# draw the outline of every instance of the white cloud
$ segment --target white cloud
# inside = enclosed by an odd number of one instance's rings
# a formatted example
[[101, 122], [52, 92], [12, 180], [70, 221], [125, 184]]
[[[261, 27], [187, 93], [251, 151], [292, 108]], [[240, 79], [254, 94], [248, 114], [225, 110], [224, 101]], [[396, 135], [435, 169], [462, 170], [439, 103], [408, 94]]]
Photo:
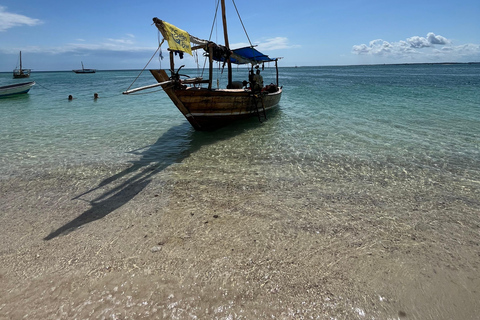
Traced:
[[37, 19], [30, 18], [26, 16], [18, 14], [12, 13], [6, 11], [6, 7], [0, 5], [0, 32], [5, 31], [11, 28], [24, 25], [29, 26], [34, 26], [43, 23], [41, 20]]
[[[284, 37], [274, 37], [276, 38], [272, 38], [262, 39], [256, 47], [259, 51], [264, 51], [295, 48], [300, 47], [297, 45], [293, 45], [289, 44], [289, 42], [288, 38]], [[238, 48], [247, 47], [251, 45], [248, 43], [236, 43], [229, 46], [232, 48]]]
[[[36, 46], [22, 47], [22, 51], [28, 52], [43, 53], [54, 55], [64, 54], [66, 53], [84, 55], [96, 52], [152, 52], [156, 51], [156, 47], [139, 46], [136, 41], [136, 37], [132, 34], [126, 34], [122, 37], [118, 38], [107, 38], [100, 42], [90, 42], [86, 39], [76, 39], [72, 42], [64, 45], [52, 47], [53, 46]], [[261, 45], [256, 46], [261, 51], [262, 51], [299, 47], [294, 45], [289, 45], [287, 38], [281, 37], [277, 37], [264, 40]], [[18, 52], [18, 48], [0, 48], [0, 52], [11, 54]], [[230, 46], [233, 48], [237, 48], [249, 46], [249, 43], [237, 43]]]
[[450, 44], [450, 41], [444, 37], [439, 35], [438, 36], [431, 32], [427, 34], [427, 38], [428, 42], [435, 45], [435, 44], [444, 45]]
[[407, 39], [406, 43], [410, 45], [413, 48], [419, 48], [430, 47], [431, 45], [426, 38], [417, 36], [413, 36], [415, 37], [407, 38]]
[[[84, 39], [76, 39], [75, 42], [70, 43], [60, 46], [53, 47], [49, 46], [30, 46], [22, 47], [22, 51], [34, 53], [43, 53], [55, 55], [68, 53], [79, 54], [87, 54], [95, 52], [107, 51], [114, 52], [133, 52], [150, 51], [154, 52], [156, 48], [154, 47], [141, 47], [136, 45], [134, 41], [134, 35], [128, 34], [123, 38], [116, 39], [112, 38], [106, 39], [100, 43], [90, 43]], [[18, 53], [19, 48], [0, 48], [0, 52], [8, 54]]]
[[289, 42], [288, 38], [284, 37], [274, 37], [276, 38], [271, 38], [267, 39], [260, 44], [259, 46], [259, 50], [271, 50], [286, 49], [294, 47], [298, 47], [294, 45], [290, 45]]
[[396, 42], [388, 42], [381, 39], [371, 41], [367, 44], [354, 45], [351, 51], [355, 54], [362, 55], [379, 56], [398, 59], [414, 59], [422, 56], [429, 59], [451, 59], [467, 57], [472, 57], [477, 59], [480, 54], [480, 45], [470, 44], [455, 46], [452, 45], [452, 41], [440, 35], [436, 35], [431, 32], [425, 37], [415, 36]]
[[114, 51], [125, 52], [129, 52], [142, 51], [148, 48], [143, 47], [137, 47], [135, 43], [135, 36], [132, 34], [126, 34], [125, 37], [120, 38], [116, 39], [110, 37], [100, 44], [71, 44], [70, 47], [73, 48], [85, 49], [94, 51], [99, 50]]
[[444, 37], [439, 35], [435, 35], [435, 34], [431, 32], [429, 33], [428, 33], [426, 38], [424, 37], [415, 36], [407, 39], [407, 43], [410, 44], [411, 47], [416, 48], [432, 47], [434, 45], [446, 45], [450, 44], [450, 41]]
[[123, 45], [125, 44], [129, 45], [133, 45], [134, 41], [131, 39], [124, 39], [126, 38], [120, 39], [114, 39], [110, 38], [106, 40], [108, 41], [107, 45], [112, 44]]

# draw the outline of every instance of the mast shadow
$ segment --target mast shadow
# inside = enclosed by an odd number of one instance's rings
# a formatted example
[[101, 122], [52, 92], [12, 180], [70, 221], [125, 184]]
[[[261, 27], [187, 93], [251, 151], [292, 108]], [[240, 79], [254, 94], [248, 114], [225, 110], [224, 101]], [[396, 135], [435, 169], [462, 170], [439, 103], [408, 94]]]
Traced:
[[[85, 211], [81, 215], [52, 232], [43, 239], [47, 241], [59, 236], [67, 234], [91, 222], [101, 219], [126, 204], [149, 185], [153, 176], [175, 163], [181, 162], [203, 146], [227, 139], [254, 127], [252, 123], [240, 124], [224, 130], [221, 129], [213, 132], [199, 132], [194, 130], [187, 121], [180, 125], [173, 127], [161, 136], [154, 144], [130, 152], [141, 156], [138, 160], [131, 162], [131, 166], [122, 171], [104, 179], [95, 187], [71, 199], [88, 201], [92, 208]], [[101, 193], [91, 200], [83, 199], [86, 195]]]

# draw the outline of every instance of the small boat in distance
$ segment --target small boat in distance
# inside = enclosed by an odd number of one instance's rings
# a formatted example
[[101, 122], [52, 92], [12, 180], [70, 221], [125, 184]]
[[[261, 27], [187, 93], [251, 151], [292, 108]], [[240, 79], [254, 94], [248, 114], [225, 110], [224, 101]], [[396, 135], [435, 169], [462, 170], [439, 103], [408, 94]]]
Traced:
[[22, 57], [21, 52], [20, 50], [20, 55], [19, 62], [20, 66], [19, 68], [15, 68], [13, 72], [13, 78], [28, 78], [30, 75], [31, 69], [23, 69], [22, 64]]
[[11, 96], [15, 95], [28, 93], [28, 92], [33, 85], [35, 85], [34, 81], [31, 82], [21, 83], [3, 86], [0, 86], [0, 98]]
[[[170, 58], [170, 77], [165, 70], [149, 70], [158, 83], [130, 90], [125, 90], [124, 95], [142, 90], [161, 86], [179, 110], [196, 130], [214, 130], [235, 121], [253, 116], [257, 116], [261, 122], [266, 119], [266, 111], [277, 106], [281, 98], [282, 90], [278, 83], [278, 69], [277, 62], [279, 58], [271, 58], [260, 52], [252, 45], [232, 50], [229, 45], [226, 20], [225, 0], [221, 0], [224, 40], [226, 44], [220, 45], [208, 40], [204, 40], [193, 36], [187, 32], [157, 18], [153, 18], [153, 22], [163, 37], [168, 42]], [[184, 53], [192, 55], [193, 50], [201, 50], [208, 61], [208, 79], [200, 77], [192, 78], [179, 73], [183, 65], [175, 71], [174, 56], [178, 54], [182, 59]], [[214, 61], [219, 63], [220, 68], [228, 67], [228, 82], [225, 88], [221, 88], [218, 84], [216, 89], [213, 85], [213, 70]], [[260, 69], [271, 62], [275, 64], [276, 79], [266, 86], [263, 85], [263, 78], [260, 74]], [[240, 81], [232, 81], [232, 64], [248, 66]]]
[[82, 65], [82, 69], [72, 70], [74, 72], [78, 74], [90, 73], [94, 73], [97, 71], [94, 69], [85, 69], [83, 63], [84, 62], [81, 62]]

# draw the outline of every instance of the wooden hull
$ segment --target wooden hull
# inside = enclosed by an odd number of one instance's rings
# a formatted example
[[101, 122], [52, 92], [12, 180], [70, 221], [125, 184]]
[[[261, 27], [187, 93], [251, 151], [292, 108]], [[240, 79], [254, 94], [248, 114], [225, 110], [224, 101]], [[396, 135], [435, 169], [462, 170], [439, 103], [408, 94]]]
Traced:
[[0, 97], [4, 97], [14, 95], [20, 94], [27, 93], [30, 89], [35, 83], [36, 82], [26, 82], [28, 83], [24, 83], [9, 85], [0, 87]]
[[74, 72], [78, 74], [83, 74], [96, 73], [96, 70], [92, 69], [85, 69], [81, 70], [71, 70]]
[[20, 63], [20, 68], [18, 68], [14, 69], [13, 74], [13, 78], [27, 78], [30, 76], [31, 70], [32, 69], [26, 69], [22, 68], [22, 59], [21, 50], [19, 59]]
[[23, 72], [18, 71], [14, 71], [13, 74], [13, 78], [28, 78], [30, 77], [30, 73], [28, 72], [21, 71]]
[[[177, 107], [196, 130], [212, 130], [226, 125], [234, 121], [255, 116], [263, 117], [265, 112], [277, 106], [280, 100], [282, 92], [280, 87], [277, 92], [271, 93], [262, 93], [254, 95], [251, 91], [243, 89], [216, 89], [210, 90], [203, 88], [198, 88], [190, 87], [174, 89], [170, 84], [162, 85], [164, 90]], [[164, 70], [151, 70], [151, 72], [159, 83], [170, 79]]]

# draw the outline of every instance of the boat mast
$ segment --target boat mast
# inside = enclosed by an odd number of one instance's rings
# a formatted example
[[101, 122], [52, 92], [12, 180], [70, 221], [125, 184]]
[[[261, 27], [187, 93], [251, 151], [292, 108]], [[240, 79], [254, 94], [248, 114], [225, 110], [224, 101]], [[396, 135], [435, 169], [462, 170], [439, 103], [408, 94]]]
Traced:
[[23, 74], [22, 63], [21, 50], [20, 53], [20, 74]]
[[[222, 12], [223, 27], [224, 31], [225, 46], [230, 53], [230, 51], [228, 36], [227, 25], [226, 16], [225, 1], [221, 0]], [[227, 62], [228, 70], [228, 83], [227, 88], [230, 88], [232, 84], [232, 68], [230, 58], [230, 54], [228, 54]]]

